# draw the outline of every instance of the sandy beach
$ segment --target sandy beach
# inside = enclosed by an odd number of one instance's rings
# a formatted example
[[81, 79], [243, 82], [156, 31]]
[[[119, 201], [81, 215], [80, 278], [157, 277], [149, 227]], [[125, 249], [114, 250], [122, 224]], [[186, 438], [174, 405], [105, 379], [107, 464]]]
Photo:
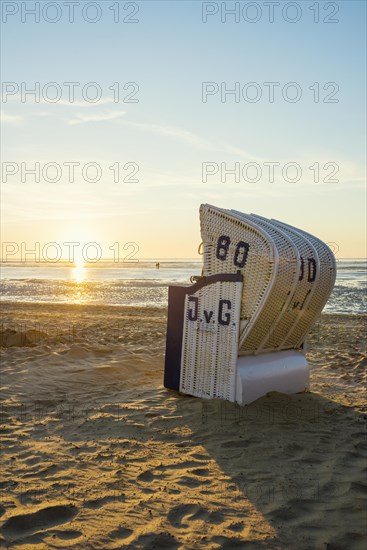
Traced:
[[290, 396], [273, 393], [244, 408], [220, 401], [204, 401], [168, 391], [162, 386], [166, 327], [166, 309], [123, 307], [4, 303], [2, 307], [1, 351], [2, 367], [2, 423], [1, 538], [3, 547], [42, 550], [59, 548], [112, 550], [126, 548], [184, 549], [219, 548], [341, 550], [366, 548], [366, 452], [365, 427], [367, 415], [364, 400], [366, 376], [366, 316], [323, 315], [307, 341], [307, 354], [311, 367], [311, 392]]

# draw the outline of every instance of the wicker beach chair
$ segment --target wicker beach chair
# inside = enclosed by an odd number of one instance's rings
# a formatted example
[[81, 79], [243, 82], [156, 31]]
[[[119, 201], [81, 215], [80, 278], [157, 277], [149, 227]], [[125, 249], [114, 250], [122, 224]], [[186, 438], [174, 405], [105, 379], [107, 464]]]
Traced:
[[200, 220], [203, 245], [203, 274], [193, 286], [173, 286], [169, 288], [169, 297], [165, 373], [165, 387], [203, 398], [219, 398], [245, 405], [270, 391], [295, 393], [309, 388], [309, 369], [301, 348], [306, 334], [325, 304], [334, 284], [336, 271], [334, 258], [329, 248], [317, 238], [283, 223], [257, 216], [204, 204], [200, 208]]

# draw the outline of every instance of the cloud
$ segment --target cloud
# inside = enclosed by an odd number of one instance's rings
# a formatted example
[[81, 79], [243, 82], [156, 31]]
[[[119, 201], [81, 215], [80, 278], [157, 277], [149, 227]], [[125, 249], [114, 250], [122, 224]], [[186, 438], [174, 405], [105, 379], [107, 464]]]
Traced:
[[247, 151], [226, 143], [216, 143], [211, 141], [185, 129], [178, 127], [165, 125], [161, 124], [141, 123], [127, 121], [123, 121], [123, 124], [149, 131], [157, 134], [179, 139], [198, 149], [215, 152], [224, 153], [244, 159], [248, 161], [264, 162], [264, 159], [257, 157], [249, 152]]
[[17, 115], [11, 115], [1, 112], [0, 118], [2, 123], [15, 124], [19, 123], [23, 120], [21, 116]]
[[49, 106], [57, 105], [71, 107], [77, 107], [79, 108], [99, 106], [114, 103], [118, 103], [110, 96], [106, 97], [102, 97], [96, 101], [78, 100], [70, 101], [70, 97], [65, 99], [61, 98], [54, 101], [47, 100], [40, 91], [37, 95], [37, 101], [35, 95], [31, 95], [31, 99], [27, 99], [27, 96], [18, 92], [10, 95], [8, 94], [0, 94], [0, 102], [3, 104], [12, 104], [17, 103], [22, 104], [45, 105], [51, 105]]
[[126, 114], [126, 111], [114, 111], [98, 114], [87, 114], [77, 113], [76, 118], [68, 121], [68, 124], [71, 125], [81, 124], [91, 122], [96, 122], [112, 120], [119, 118]]
[[80, 108], [81, 107], [93, 107], [103, 105], [110, 104], [114, 102], [113, 98], [109, 97], [105, 98], [102, 98], [99, 100], [95, 102], [81, 101], [76, 101], [72, 102], [65, 100], [60, 99], [60, 100], [54, 103], [47, 102], [43, 101], [42, 103], [52, 104], [53, 105], [55, 104], [65, 106], [76, 107]]
[[124, 124], [145, 130], [158, 134], [176, 138], [179, 139], [199, 148], [206, 149], [212, 149], [212, 144], [207, 140], [187, 130], [177, 127], [165, 125], [158, 124], [144, 123], [126, 121]]

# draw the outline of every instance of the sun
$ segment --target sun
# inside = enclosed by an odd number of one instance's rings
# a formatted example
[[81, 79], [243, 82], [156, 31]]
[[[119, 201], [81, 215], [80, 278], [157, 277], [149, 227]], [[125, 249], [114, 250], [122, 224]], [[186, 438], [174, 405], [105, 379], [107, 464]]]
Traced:
[[76, 267], [82, 267], [86, 260], [84, 252], [86, 245], [92, 241], [96, 241], [97, 237], [94, 229], [88, 227], [83, 224], [83, 226], [79, 225], [71, 225], [63, 231], [61, 237], [65, 251], [65, 256], [72, 265]]
[[88, 245], [98, 242], [99, 235], [96, 228], [83, 223], [78, 224], [70, 224], [70, 226], [64, 229], [62, 236], [64, 244], [68, 254], [68, 261], [71, 269], [69, 274], [75, 283], [81, 283], [85, 281], [88, 271], [89, 259], [87, 255]]
[[74, 263], [73, 261], [74, 267], [76, 269], [84, 269], [85, 265], [85, 263], [84, 259], [81, 254], [80, 256], [76, 256], [74, 259]]
[[79, 238], [72, 241], [74, 243], [73, 246], [72, 254], [69, 259], [71, 263], [71, 276], [73, 280], [77, 283], [81, 283], [85, 280], [86, 268], [86, 263], [83, 254], [83, 247], [84, 243], [83, 239], [79, 237]]

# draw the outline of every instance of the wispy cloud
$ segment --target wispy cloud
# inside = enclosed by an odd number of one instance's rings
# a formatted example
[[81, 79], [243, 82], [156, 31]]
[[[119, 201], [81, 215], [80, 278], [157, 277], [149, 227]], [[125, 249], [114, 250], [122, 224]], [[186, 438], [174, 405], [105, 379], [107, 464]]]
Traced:
[[161, 135], [181, 140], [196, 148], [214, 152], [226, 153], [231, 155], [235, 155], [241, 158], [254, 161], [263, 162], [264, 159], [255, 156], [247, 151], [226, 143], [216, 143], [183, 128], [161, 124], [143, 123], [123, 121], [124, 124]]
[[68, 121], [68, 124], [71, 125], [82, 124], [92, 122], [96, 122], [112, 120], [119, 118], [125, 115], [127, 111], [111, 111], [106, 113], [94, 114], [86, 114], [80, 113], [76, 114], [76, 118]]
[[21, 116], [17, 115], [10, 115], [3, 112], [1, 112], [0, 115], [1, 121], [2, 123], [15, 124], [19, 123], [23, 120]]
[[[123, 119], [122, 124], [139, 129], [182, 141], [197, 149], [208, 151], [221, 155], [209, 160], [220, 162], [227, 160], [228, 155], [232, 162], [251, 163], [258, 163], [263, 172], [262, 180], [267, 181], [269, 169], [264, 163], [277, 162], [276, 176], [275, 184], [282, 189], [294, 188], [295, 183], [285, 181], [282, 175], [282, 166], [290, 161], [289, 157], [284, 158], [262, 157], [254, 154], [247, 150], [227, 142], [217, 141], [205, 138], [183, 128], [161, 124], [134, 122]], [[346, 159], [341, 159], [336, 165], [337, 171], [335, 177], [337, 181], [329, 184], [339, 189], [348, 188], [365, 188], [365, 173], [361, 167]], [[329, 152], [309, 152], [298, 159], [291, 158], [293, 162], [297, 162], [302, 172], [302, 177], [299, 182], [299, 186], [305, 185], [320, 186], [319, 182], [314, 181], [310, 166], [314, 164], [317, 158], [322, 174], [322, 180], [326, 177], [327, 173], [325, 166], [329, 163]], [[332, 166], [329, 166], [329, 175]]]
[[91, 108], [114, 103], [113, 97], [102, 97], [96, 101], [78, 100], [70, 101], [70, 99], [65, 99], [61, 98], [55, 101], [51, 101], [46, 99], [41, 93], [39, 93], [36, 101], [32, 95], [30, 99], [26, 100], [26, 96], [23, 95], [19, 92], [10, 95], [8, 94], [0, 94], [0, 102], [3, 104], [13, 104], [17, 103], [22, 105], [27, 104], [52, 106], [57, 105], [62, 106], [84, 108], [84, 107]]
[[[65, 100], [60, 99], [58, 102], [52, 103], [53, 106], [55, 104], [63, 106], [83, 108], [86, 107], [94, 107], [114, 103], [114, 101], [112, 97], [105, 97], [107, 98], [102, 98], [95, 102], [81, 101], [76, 101], [72, 102]], [[43, 103], [51, 104], [48, 102], [43, 101]]]
[[182, 128], [160, 124], [146, 123], [132, 122], [128, 121], [124, 122], [124, 124], [144, 130], [158, 134], [176, 138], [186, 142], [192, 145], [202, 149], [212, 149], [213, 145], [208, 140], [197, 135], [189, 131]]

